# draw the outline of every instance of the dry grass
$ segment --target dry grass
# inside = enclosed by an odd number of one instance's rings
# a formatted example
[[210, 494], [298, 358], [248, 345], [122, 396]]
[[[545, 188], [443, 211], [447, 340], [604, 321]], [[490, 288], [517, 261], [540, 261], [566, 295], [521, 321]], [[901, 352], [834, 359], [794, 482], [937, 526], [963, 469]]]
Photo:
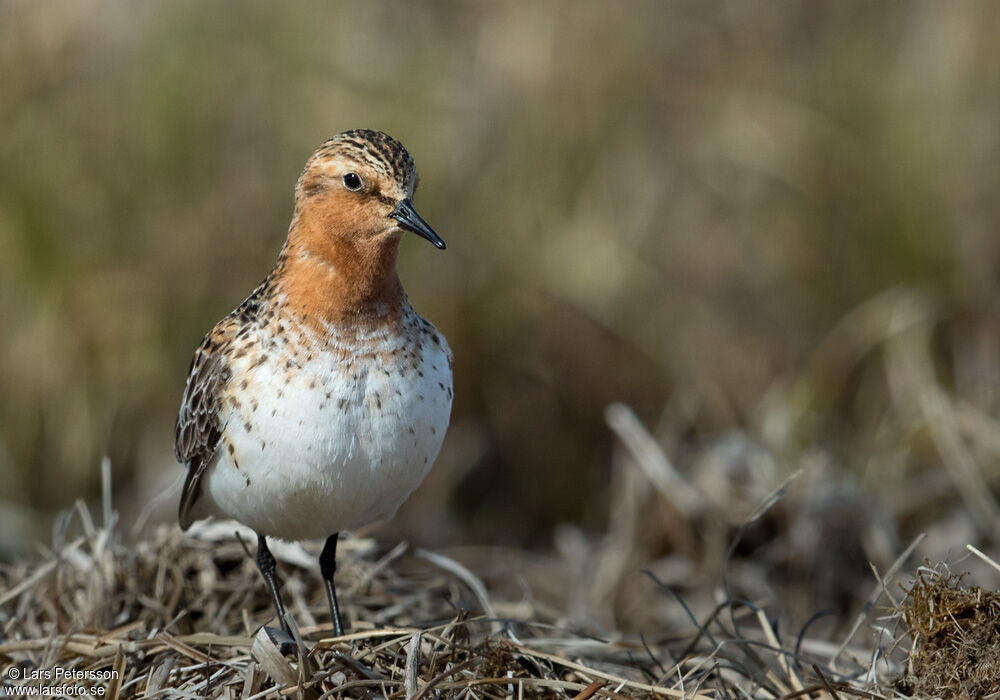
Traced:
[[[969, 660], [968, 651], [996, 644], [996, 594], [957, 587], [949, 576], [908, 578], [903, 571], [928, 551], [928, 540], [955, 543], [954, 523], [972, 533], [976, 514], [971, 487], [959, 499], [934, 486], [934, 471], [909, 486], [916, 503], [900, 500], [889, 510], [876, 509], [863, 491], [829, 475], [830, 456], [816, 449], [789, 465], [789, 460], [747, 431], [703, 441], [696, 451], [680, 450], [653, 434], [625, 404], [611, 404], [605, 418], [621, 444], [612, 461], [607, 530], [594, 536], [567, 524], [557, 533], [554, 553], [467, 547], [438, 554], [400, 544], [388, 551], [359, 534], [343, 539], [338, 580], [351, 634], [331, 639], [314, 547], [275, 543], [286, 599], [301, 642], [297, 654], [283, 657], [259, 628], [274, 621], [263, 584], [228, 523], [201, 523], [185, 536], [173, 525], [119, 527], [111, 502], [110, 464], [105, 463], [100, 524], [82, 502], [58, 522], [51, 547], [32, 559], [0, 569], [0, 668], [8, 693], [20, 682], [41, 688], [56, 669], [116, 671], [107, 692], [113, 697], [393, 697], [600, 697], [825, 698], [980, 695], [992, 687], [981, 656]], [[902, 512], [947, 508], [906, 548], [885, 535], [885, 521], [900, 521]], [[912, 342], [888, 371], [924, 375], [925, 361]], [[967, 444], [950, 420], [934, 425], [941, 446]], [[948, 394], [936, 391], [933, 416], [954, 415]], [[36, 671], [33, 680], [10, 680], [12, 669]], [[996, 566], [988, 556], [971, 547], [979, 558], [966, 563]], [[964, 655], [965, 663], [941, 663], [944, 653]], [[900, 584], [910, 591], [904, 602], [896, 598]], [[957, 481], [967, 473], [957, 468], [946, 475]], [[900, 643], [910, 634], [912, 655]]]
[[[52, 547], [28, 561], [0, 568], [0, 660], [8, 687], [10, 669], [111, 669], [120, 672], [110, 688], [112, 697], [550, 697], [877, 698], [929, 694], [958, 697], [989, 692], [992, 672], [981, 654], [971, 659], [968, 651], [996, 644], [996, 594], [957, 587], [954, 578], [905, 575], [914, 562], [970, 539], [993, 553], [989, 514], [997, 507], [989, 487], [996, 454], [995, 421], [975, 412], [936, 381], [923, 325], [910, 323], [904, 331], [874, 340], [894, 401], [886, 406], [882, 430], [891, 445], [900, 444], [893, 434], [922, 435], [926, 463], [944, 463], [909, 476], [888, 499], [868, 492], [837, 468], [838, 456], [820, 443], [795, 450], [779, 438], [782, 425], [808, 420], [809, 409], [796, 410], [794, 381], [786, 386], [783, 400], [765, 400], [758, 430], [735, 431], [692, 441], [677, 441], [684, 407], [668, 406], [661, 428], [651, 431], [625, 403], [607, 406], [605, 420], [618, 439], [607, 490], [607, 529], [597, 534], [566, 523], [556, 532], [554, 552], [543, 554], [483, 547], [430, 552], [400, 544], [387, 552], [362, 534], [344, 539], [338, 578], [352, 633], [331, 639], [314, 547], [277, 544], [285, 596], [302, 642], [298, 654], [284, 658], [258, 629], [273, 616], [264, 588], [229, 523], [201, 524], [185, 537], [174, 525], [115, 527], [109, 464], [105, 464], [100, 525], [82, 503], [58, 523]], [[834, 334], [825, 348], [846, 344], [869, 317], [910, 318], [906, 295], [876, 299]], [[962, 569], [996, 565], [989, 556], [972, 547]], [[882, 470], [893, 463], [876, 446], [870, 459]], [[925, 533], [906, 542], [898, 537], [916, 522]], [[963, 661], [940, 662], [949, 653]], [[901, 643], [910, 635], [913, 654]]]
[[[274, 546], [284, 577], [284, 595], [302, 640], [298, 654], [284, 658], [258, 630], [273, 615], [262, 583], [228, 523], [202, 524], [185, 537], [173, 525], [117, 527], [111, 503], [110, 465], [106, 464], [100, 526], [81, 504], [56, 527], [53, 546], [36, 558], [0, 569], [0, 661], [9, 687], [9, 669], [117, 669], [110, 695], [121, 697], [569, 697], [821, 698], [979, 695], [990, 692], [993, 672], [982, 655], [970, 659], [968, 651], [996, 645], [996, 593], [958, 587], [951, 577], [907, 577], [912, 563], [971, 540], [994, 554], [992, 482], [999, 448], [993, 419], [975, 410], [935, 378], [929, 329], [911, 295], [896, 293], [872, 301], [834, 331], [809, 371], [825, 374], [828, 357], [859, 346], [878, 363], [893, 400], [882, 407], [881, 433], [890, 450], [874, 444], [869, 459], [875, 469], [890, 471], [894, 446], [907, 443], [928, 467], [908, 475], [890, 495], [873, 493], [844, 473], [837, 453], [818, 440], [797, 449], [781, 438], [827, 404], [815, 399], [798, 404], [794, 377], [764, 399], [755, 428], [682, 441], [684, 406], [671, 403], [660, 426], [651, 431], [625, 403], [607, 406], [604, 419], [618, 439], [606, 491], [607, 527], [597, 534], [566, 523], [556, 533], [554, 551], [546, 554], [478, 547], [435, 553], [400, 545], [387, 552], [363, 535], [344, 539], [338, 580], [352, 633], [332, 640], [313, 549], [299, 545]], [[972, 546], [963, 568], [997, 564]], [[865, 328], [898, 328], [868, 338]]]
[[951, 574], [941, 566], [940, 570], [921, 570], [900, 609], [900, 614], [905, 621], [912, 644], [907, 671], [898, 681], [897, 687], [909, 696], [985, 697], [1000, 693], [1000, 594], [962, 584], [962, 577]]
[[[997, 575], [980, 560], [953, 561], [965, 542], [1000, 560], [1000, 337], [997, 136], [996, 5], [982, 3], [753, 5], [729, 3], [551, 3], [294, 5], [256, 2], [217, 4], [100, 2], [0, 4], [0, 72], [6, 75], [0, 189], [0, 536], [0, 582], [0, 651], [4, 668], [122, 667], [119, 695], [199, 696], [327, 693], [351, 696], [698, 693], [720, 697], [899, 695], [895, 680], [933, 648], [918, 630], [913, 664], [902, 641], [924, 606], [988, 600]], [[278, 548], [287, 597], [307, 648], [303, 659], [278, 659], [254, 634], [272, 613], [256, 573], [227, 526], [204, 528], [193, 538], [131, 523], [172, 521], [174, 504], [155, 514], [148, 504], [179, 475], [169, 446], [179, 384], [199, 335], [234, 305], [270, 266], [288, 223], [291, 185], [306, 155], [333, 130], [360, 125], [384, 127], [412, 148], [423, 174], [420, 207], [450, 242], [446, 257], [404, 245], [401, 273], [418, 309], [445, 331], [457, 357], [456, 410], [444, 450], [426, 483], [382, 535], [451, 549], [385, 551], [365, 537], [345, 539], [341, 581], [354, 635], [331, 643], [312, 549]], [[30, 543], [46, 539], [52, 515], [79, 497], [98, 499], [97, 458], [114, 458], [120, 529], [107, 500], [98, 526], [84, 507], [59, 526], [52, 547], [30, 557]], [[972, 572], [955, 590], [927, 577], [899, 613], [914, 565], [925, 560]], [[955, 651], [990, 609], [968, 608], [971, 618], [955, 616]]]
[[[203, 524], [187, 537], [175, 527], [161, 525], [129, 545], [114, 525], [117, 518], [106, 503], [102, 527], [82, 503], [59, 524], [54, 546], [34, 562], [6, 567], [0, 575], [0, 621], [3, 627], [0, 661], [7, 691], [15, 693], [9, 671], [70, 669], [116, 671], [107, 689], [110, 697], [218, 697], [223, 698], [318, 697], [571, 697], [810, 698], [883, 697], [902, 667], [882, 658], [878, 649], [850, 644], [857, 626], [842, 643], [808, 636], [808, 626], [797, 635], [781, 636], [779, 623], [753, 602], [731, 598], [720, 600], [709, 615], [698, 618], [675, 591], [647, 571], [645, 587], [689, 615], [688, 630], [604, 637], [575, 631], [566, 614], [544, 606], [492, 599], [487, 584], [451, 557], [401, 546], [384, 553], [369, 538], [345, 538], [338, 577], [352, 631], [339, 639], [330, 637], [320, 579], [314, 565], [316, 552], [296, 544], [275, 544], [284, 580], [284, 593], [301, 647], [296, 655], [282, 656], [259, 627], [272, 620], [269, 602], [253, 565], [233, 535], [233, 524]], [[759, 518], [779, 501], [776, 493], [753, 516]], [[55, 682], [39, 679], [22, 682], [39, 687]], [[915, 602], [904, 615], [909, 622], [919, 607]], [[880, 582], [870, 602], [876, 602], [884, 591]], [[600, 576], [596, 561], [587, 576]]]

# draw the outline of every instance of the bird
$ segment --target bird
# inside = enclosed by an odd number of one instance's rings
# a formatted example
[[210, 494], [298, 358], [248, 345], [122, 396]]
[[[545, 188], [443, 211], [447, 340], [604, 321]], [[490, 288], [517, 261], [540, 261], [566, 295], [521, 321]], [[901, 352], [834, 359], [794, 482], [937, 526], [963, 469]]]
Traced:
[[293, 214], [286, 239], [272, 270], [245, 300], [206, 335], [192, 358], [175, 429], [175, 457], [186, 469], [178, 510], [182, 531], [203, 518], [231, 518], [249, 527], [257, 534], [256, 564], [269, 592], [281, 631], [265, 627], [273, 639], [291, 639], [274, 558], [266, 538], [294, 541], [326, 538], [319, 560], [335, 636], [345, 634], [334, 582], [338, 533], [391, 517], [427, 475], [438, 454], [449, 424], [454, 393], [452, 378], [453, 356], [444, 335], [411, 307], [397, 272], [398, 249], [404, 233], [412, 232], [444, 251], [446, 243], [417, 212], [412, 202], [419, 180], [412, 157], [399, 141], [380, 131], [355, 128], [327, 139], [308, 159], [295, 185]]

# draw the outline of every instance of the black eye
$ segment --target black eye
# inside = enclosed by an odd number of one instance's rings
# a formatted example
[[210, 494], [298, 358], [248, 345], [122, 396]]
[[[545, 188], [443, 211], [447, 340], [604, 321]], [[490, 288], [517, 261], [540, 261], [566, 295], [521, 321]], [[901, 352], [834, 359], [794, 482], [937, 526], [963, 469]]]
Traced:
[[343, 175], [342, 180], [346, 188], [353, 191], [361, 190], [362, 184], [362, 180], [360, 176], [353, 172]]

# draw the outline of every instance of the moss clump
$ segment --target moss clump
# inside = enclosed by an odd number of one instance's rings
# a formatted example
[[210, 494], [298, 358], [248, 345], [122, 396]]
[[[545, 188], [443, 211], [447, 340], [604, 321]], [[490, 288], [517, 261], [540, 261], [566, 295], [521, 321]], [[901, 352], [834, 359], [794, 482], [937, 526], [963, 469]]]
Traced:
[[944, 576], [921, 573], [909, 591], [901, 610], [913, 642], [907, 671], [896, 681], [896, 688], [910, 696], [927, 697], [981, 697], [1000, 692], [1000, 593], [985, 591], [978, 587], [964, 587], [960, 576]]

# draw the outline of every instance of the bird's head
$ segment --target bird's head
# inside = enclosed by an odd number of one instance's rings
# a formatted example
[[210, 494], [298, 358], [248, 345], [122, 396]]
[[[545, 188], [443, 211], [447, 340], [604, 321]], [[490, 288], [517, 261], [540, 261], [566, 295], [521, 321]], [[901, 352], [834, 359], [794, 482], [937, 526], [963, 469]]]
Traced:
[[348, 243], [355, 246], [383, 248], [387, 246], [395, 247], [403, 230], [415, 233], [441, 249], [447, 247], [439, 235], [417, 214], [412, 201], [418, 180], [412, 157], [397, 140], [380, 131], [359, 129], [343, 132], [329, 139], [309, 158], [296, 186], [296, 209], [299, 217], [310, 219], [320, 227], [329, 244]]

